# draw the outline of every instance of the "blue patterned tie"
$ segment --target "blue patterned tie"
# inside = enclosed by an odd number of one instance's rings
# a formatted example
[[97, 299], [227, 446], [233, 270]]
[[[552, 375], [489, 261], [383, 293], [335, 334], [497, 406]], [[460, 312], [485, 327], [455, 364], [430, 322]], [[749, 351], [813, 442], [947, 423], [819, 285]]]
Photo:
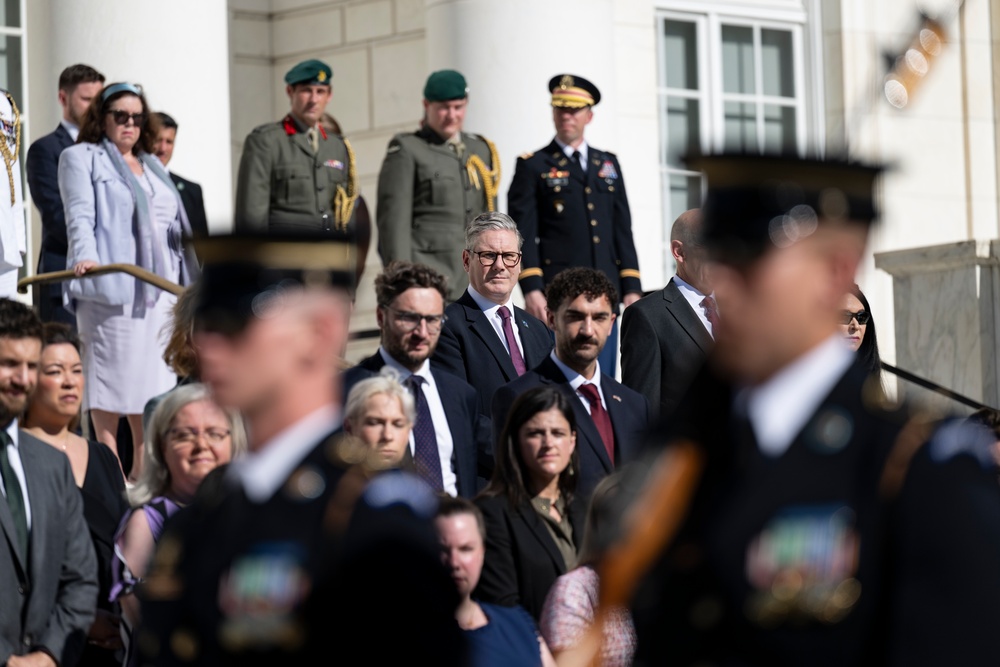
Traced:
[[26, 559], [28, 548], [28, 530], [26, 516], [26, 509], [21, 486], [8, 458], [7, 445], [11, 443], [11, 439], [6, 430], [0, 430], [0, 474], [2, 478], [7, 501], [13, 518], [18, 546], [22, 557]]
[[405, 382], [415, 397], [416, 419], [413, 429], [414, 445], [414, 460], [418, 475], [428, 483], [434, 491], [443, 491], [443, 485], [441, 461], [437, 443], [437, 439], [428, 403], [422, 387], [426, 380], [422, 377], [412, 374]]

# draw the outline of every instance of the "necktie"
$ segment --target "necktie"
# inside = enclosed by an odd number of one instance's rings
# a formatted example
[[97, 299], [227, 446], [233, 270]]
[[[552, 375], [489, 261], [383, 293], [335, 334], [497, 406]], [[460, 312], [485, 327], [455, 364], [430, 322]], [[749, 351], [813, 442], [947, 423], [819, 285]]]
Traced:
[[319, 142], [319, 136], [317, 131], [314, 127], [307, 130], [307, 135], [314, 154], [318, 152]]
[[712, 332], [713, 339], [716, 334], [720, 320], [715, 299], [709, 295], [702, 300], [700, 304], [705, 310], [706, 316], [712, 327]]
[[22, 558], [27, 558], [28, 542], [28, 533], [25, 503], [20, 483], [8, 459], [7, 446], [12, 443], [9, 435], [5, 430], [0, 432], [0, 472], [2, 476], [7, 502], [13, 517], [17, 540]]
[[577, 166], [584, 170], [584, 166], [581, 160], [582, 156], [581, 152], [577, 150], [576, 152], [575, 150], [572, 157]]
[[615, 441], [613, 429], [609, 415], [601, 402], [597, 387], [591, 383], [583, 383], [578, 390], [588, 401], [591, 407], [590, 415], [602, 439], [610, 461], [614, 465], [615, 459], [614, 455]]
[[511, 312], [506, 306], [502, 306], [497, 310], [502, 320], [503, 332], [510, 351], [510, 356], [518, 376], [523, 375], [527, 370], [526, 365], [518, 346], [511, 323]]
[[426, 397], [422, 388], [425, 379], [419, 376], [411, 375], [406, 381], [407, 385], [415, 397], [416, 419], [413, 429], [414, 443], [414, 461], [418, 475], [428, 483], [434, 491], [443, 491], [443, 484], [441, 463], [434, 426]]

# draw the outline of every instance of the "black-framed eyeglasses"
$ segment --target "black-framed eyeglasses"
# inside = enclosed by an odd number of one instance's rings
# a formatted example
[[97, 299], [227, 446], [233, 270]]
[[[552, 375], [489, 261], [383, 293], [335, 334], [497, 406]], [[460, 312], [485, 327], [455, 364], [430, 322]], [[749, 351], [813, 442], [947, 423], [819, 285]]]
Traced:
[[144, 126], [148, 116], [144, 113], [132, 113], [122, 110], [107, 110], [105, 114], [112, 114], [116, 125], [123, 126], [127, 125], [128, 121], [131, 119], [134, 125], [138, 127]]
[[439, 333], [442, 327], [443, 323], [447, 320], [447, 316], [443, 314], [437, 315], [424, 315], [407, 311], [401, 311], [389, 306], [381, 306], [394, 314], [394, 319], [398, 327], [405, 332], [410, 332], [416, 329], [420, 326], [421, 321], [425, 322], [429, 333]]
[[474, 251], [473, 249], [472, 253], [478, 256], [481, 265], [486, 266], [493, 266], [496, 262], [498, 257], [502, 257], [503, 262], [506, 267], [512, 268], [518, 265], [521, 261], [522, 253], [516, 252], [508, 252], [500, 253], [489, 251]]
[[852, 320], [857, 320], [858, 325], [863, 326], [867, 324], [870, 319], [870, 315], [867, 311], [863, 310], [856, 312], [852, 312], [848, 310], [844, 310], [841, 312], [840, 323], [847, 326]]

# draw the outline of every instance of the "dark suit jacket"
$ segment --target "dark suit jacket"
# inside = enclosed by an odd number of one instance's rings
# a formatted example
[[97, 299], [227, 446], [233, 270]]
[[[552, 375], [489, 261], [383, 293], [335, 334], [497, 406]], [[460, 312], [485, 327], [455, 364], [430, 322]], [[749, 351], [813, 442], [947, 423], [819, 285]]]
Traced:
[[[476, 501], [484, 516], [486, 531], [486, 554], [481, 576], [474, 597], [481, 601], [507, 606], [521, 605], [537, 621], [540, 616], [547, 593], [557, 578], [566, 572], [564, 561], [543, 520], [528, 502], [514, 510], [505, 496], [479, 497]], [[584, 502], [575, 498], [566, 509], [572, 526], [574, 541], [579, 549], [582, 540], [585, 517]]]
[[[487, 471], [483, 471], [483, 480], [477, 480], [478, 460], [478, 451], [489, 446], [489, 427], [480, 418], [477, 408], [475, 391], [471, 386], [449, 374], [432, 368], [431, 372], [437, 385], [452, 436], [453, 446], [452, 468], [457, 478], [456, 482], [458, 493], [461, 497], [472, 498], [485, 483]], [[345, 372], [343, 401], [357, 382], [379, 372], [384, 365], [381, 355], [377, 352]]]
[[645, 397], [622, 385], [609, 376], [601, 374], [601, 386], [615, 435], [615, 466], [609, 459], [604, 445], [590, 415], [575, 392], [569, 385], [562, 371], [549, 356], [542, 363], [516, 380], [497, 390], [492, 406], [494, 442], [501, 431], [507, 415], [515, 399], [528, 390], [540, 386], [553, 386], [563, 391], [573, 408], [577, 427], [577, 450], [581, 472], [577, 484], [578, 495], [583, 499], [588, 499], [594, 488], [605, 476], [613, 472], [616, 467], [634, 460], [638, 457], [650, 417], [649, 404]]
[[67, 235], [63, 205], [59, 190], [57, 177], [59, 157], [63, 150], [74, 143], [66, 129], [60, 124], [54, 131], [32, 143], [28, 151], [26, 163], [27, 179], [32, 199], [41, 214], [42, 224], [42, 234], [41, 251], [65, 256], [67, 252]]
[[190, 223], [193, 235], [197, 237], [203, 237], [208, 235], [208, 227], [202, 193], [201, 186], [174, 173], [168, 172], [179, 193]]
[[[448, 316], [431, 363], [436, 367], [449, 372], [472, 385], [478, 393], [480, 413], [489, 417], [494, 392], [500, 387], [518, 377], [510, 357], [491, 324], [467, 290], [459, 300], [449, 305], [444, 312]], [[515, 305], [513, 316], [518, 326], [526, 367], [530, 369], [541, 363], [551, 350], [553, 345], [551, 336], [545, 324]]]
[[663, 290], [652, 293], [636, 302], [624, 311], [621, 334], [622, 376], [623, 384], [646, 396], [661, 414], [667, 415], [678, 405], [698, 370], [703, 364], [714, 343], [713, 339], [672, 278]]
[[28, 561], [24, 562], [15, 546], [16, 540], [13, 520], [8, 503], [0, 495], [0, 664], [5, 664], [11, 655], [22, 655], [41, 649], [53, 655], [62, 666], [76, 664], [94, 616], [98, 591], [97, 566], [89, 529], [83, 515], [82, 500], [66, 455], [21, 430], [18, 447], [24, 473], [31, 514]]
[[545, 288], [562, 269], [584, 266], [603, 271], [621, 295], [641, 292], [638, 262], [632, 235], [630, 211], [621, 168], [615, 154], [588, 146], [588, 162], [586, 171], [573, 165], [554, 139], [549, 145], [535, 153], [518, 158], [508, 193], [508, 213], [516, 221], [524, 240], [520, 283], [524, 292]]

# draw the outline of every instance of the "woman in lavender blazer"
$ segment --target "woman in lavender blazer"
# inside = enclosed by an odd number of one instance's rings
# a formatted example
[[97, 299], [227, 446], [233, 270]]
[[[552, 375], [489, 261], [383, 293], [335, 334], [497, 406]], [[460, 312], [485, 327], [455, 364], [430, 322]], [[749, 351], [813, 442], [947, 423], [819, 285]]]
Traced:
[[[179, 284], [189, 285], [199, 271], [192, 252], [186, 250], [182, 240], [192, 232], [177, 190], [152, 151], [157, 128], [150, 126], [149, 108], [140, 88], [126, 82], [107, 85], [93, 102], [84, 119], [77, 144], [65, 150], [60, 156], [58, 180], [65, 211], [69, 248], [67, 264], [80, 277], [100, 264], [133, 263]], [[116, 432], [119, 415], [127, 416], [135, 443], [133, 465], [128, 477], [135, 479], [141, 469], [142, 433], [141, 416], [146, 400], [171, 388], [177, 380], [162, 358], [165, 340], [162, 330], [169, 322], [174, 296], [120, 272], [97, 277], [83, 277], [64, 283], [64, 303], [76, 313], [78, 329], [84, 346], [84, 367], [88, 392], [83, 406], [90, 411], [96, 439], [110, 446], [117, 456]]]

